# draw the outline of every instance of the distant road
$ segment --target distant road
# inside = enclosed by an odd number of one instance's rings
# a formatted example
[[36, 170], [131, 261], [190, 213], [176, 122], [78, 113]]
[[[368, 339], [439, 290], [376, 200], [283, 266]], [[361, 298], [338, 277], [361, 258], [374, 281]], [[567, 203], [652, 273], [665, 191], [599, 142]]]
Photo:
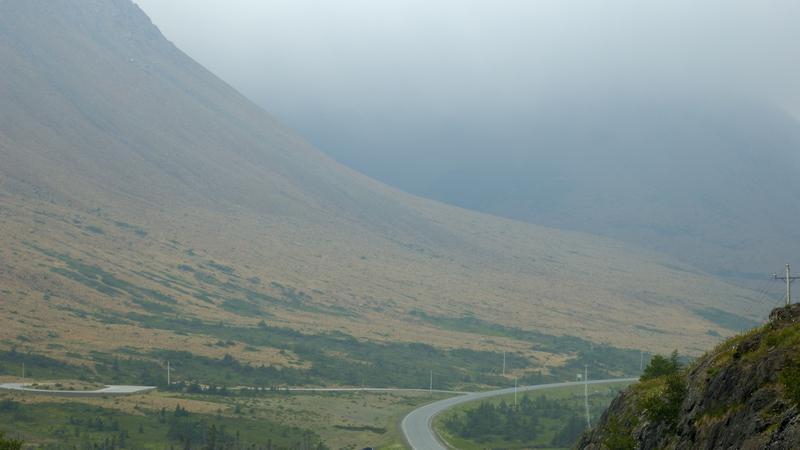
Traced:
[[[402, 432], [409, 447], [414, 450], [448, 450], [447, 446], [439, 441], [433, 428], [433, 419], [442, 412], [457, 405], [473, 401], [501, 395], [514, 394], [514, 388], [475, 393], [471, 393], [457, 397], [449, 398], [423, 406], [409, 413], [403, 420], [401, 426]], [[583, 382], [565, 382], [519, 387], [516, 392], [522, 392], [583, 385]], [[622, 378], [620, 379], [594, 380], [587, 383], [591, 385], [631, 382], [635, 382], [639, 378]]]
[[67, 397], [94, 397], [131, 395], [149, 392], [155, 390], [157, 387], [149, 386], [136, 386], [114, 385], [104, 387], [104, 388], [92, 391], [66, 390], [51, 390], [30, 388], [30, 384], [14, 383], [8, 383], [4, 384], [0, 384], [0, 389], [23, 392], [34, 394]]
[[287, 390], [291, 392], [404, 392], [435, 393], [456, 394], [460, 395], [465, 394], [471, 394], [471, 392], [460, 391], [438, 390], [407, 388], [300, 388], [292, 387], [294, 388], [282, 389], [277, 390]]

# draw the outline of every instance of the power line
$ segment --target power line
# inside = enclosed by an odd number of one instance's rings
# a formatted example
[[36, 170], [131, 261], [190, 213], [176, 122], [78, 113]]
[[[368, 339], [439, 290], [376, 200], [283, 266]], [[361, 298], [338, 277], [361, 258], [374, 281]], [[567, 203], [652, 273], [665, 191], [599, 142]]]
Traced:
[[763, 300], [770, 297], [770, 292], [774, 285], [771, 278], [763, 280], [758, 289], [755, 290], [756, 294], [755, 298], [751, 301], [744, 315], [749, 315], [756, 306], [761, 305]]
[[765, 297], [767, 292], [772, 285], [771, 280], [771, 276], [770, 279], [763, 280], [759, 287], [756, 291], [756, 296], [754, 300], [750, 304], [747, 311], [749, 313], [755, 306], [760, 304], [761, 300]]

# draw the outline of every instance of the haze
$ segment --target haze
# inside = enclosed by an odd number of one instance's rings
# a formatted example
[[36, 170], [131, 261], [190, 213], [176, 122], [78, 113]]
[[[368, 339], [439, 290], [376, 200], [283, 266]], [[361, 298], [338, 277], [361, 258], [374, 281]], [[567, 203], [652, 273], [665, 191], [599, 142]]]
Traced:
[[767, 97], [787, 107], [797, 107], [800, 65], [795, 44], [800, 38], [800, 5], [790, 0], [778, 1], [588, 1], [385, 1], [349, 0], [336, 2], [255, 0], [138, 0], [139, 4], [177, 45], [275, 113], [287, 119], [335, 111], [363, 114], [411, 109], [424, 116], [456, 114], [465, 107], [498, 108], [530, 101], [543, 93], [609, 90], [662, 92], [666, 89], [723, 91]]
[[663, 251], [717, 274], [734, 273], [760, 279], [765, 266], [791, 258], [796, 233], [780, 225], [795, 218], [774, 192], [788, 192], [800, 164], [795, 148], [800, 144], [800, 130], [795, 119], [800, 103], [800, 64], [795, 43], [800, 41], [800, 5], [791, 1], [659, 1], [502, 1], [348, 1], [331, 3], [303, 1], [140, 1], [141, 6], [176, 44], [339, 161], [384, 182], [413, 193], [471, 209], [545, 225], [606, 235]]

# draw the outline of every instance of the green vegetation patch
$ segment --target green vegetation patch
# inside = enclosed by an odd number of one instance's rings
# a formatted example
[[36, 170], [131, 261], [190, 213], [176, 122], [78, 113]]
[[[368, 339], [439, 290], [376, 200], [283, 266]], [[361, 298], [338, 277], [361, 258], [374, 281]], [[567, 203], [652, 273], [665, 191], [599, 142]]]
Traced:
[[[165, 304], [173, 305], [178, 303], [174, 297], [156, 290], [140, 287], [121, 279], [99, 267], [88, 264], [64, 254], [52, 254], [66, 264], [66, 267], [52, 267], [51, 271], [88, 287], [110, 297], [115, 297], [126, 295], [132, 298], [134, 302], [154, 312], [155, 307], [150, 304], [150, 299]], [[172, 311], [172, 308], [161, 307], [158, 312]]]
[[381, 435], [386, 434], [388, 430], [382, 427], [364, 426], [337, 425], [334, 425], [334, 429], [335, 428], [348, 431], [366, 431]]
[[114, 224], [118, 227], [125, 230], [130, 231], [134, 233], [140, 237], [146, 237], [148, 233], [143, 228], [132, 225], [125, 222], [119, 221], [115, 221]]
[[24, 444], [23, 441], [14, 439], [7, 439], [4, 433], [0, 432], [0, 449], [5, 450], [20, 450]]
[[649, 420], [666, 424], [671, 428], [675, 426], [679, 417], [680, 409], [687, 392], [687, 378], [685, 369], [680, 361], [676, 350], [668, 358], [660, 355], [654, 356], [645, 370], [638, 388], [639, 396], [638, 407], [644, 411]]
[[235, 298], [224, 300], [220, 306], [225, 310], [235, 314], [243, 316], [260, 317], [267, 315], [261, 308], [251, 302]]
[[613, 416], [609, 418], [607, 429], [607, 434], [603, 443], [606, 448], [616, 450], [635, 450], [637, 443], [633, 435], [633, 431], [638, 424], [638, 420], [635, 416], [629, 415], [625, 417], [619, 417]]
[[22, 374], [22, 368], [24, 363], [27, 378], [48, 378], [52, 379], [67, 378], [78, 378], [84, 376], [88, 370], [84, 367], [71, 365], [48, 357], [27, 352], [20, 352], [13, 348], [5, 352], [0, 352], [0, 373], [8, 375], [18, 376]]
[[[552, 368], [550, 377], [529, 375], [520, 380], [526, 384], [536, 384], [558, 379], [573, 378], [574, 374], [582, 370], [585, 364], [592, 365], [594, 378], [608, 378], [639, 373], [640, 354], [638, 350], [621, 349], [606, 345], [594, 343], [581, 338], [570, 336], [557, 336], [491, 323], [472, 316], [464, 316], [459, 318], [431, 315], [419, 310], [413, 310], [409, 313], [417, 319], [445, 329], [482, 335], [504, 337], [532, 343], [535, 350], [558, 354], [566, 354], [572, 356], [564, 366]], [[509, 365], [516, 367], [527, 362], [509, 360]]]
[[675, 426], [679, 418], [681, 405], [686, 395], [687, 389], [687, 381], [684, 373], [675, 373], [662, 377], [661, 381], [663, 381], [659, 389], [647, 396], [641, 399], [639, 406], [644, 410], [649, 420], [664, 423], [671, 427]]
[[85, 230], [91, 233], [102, 235], [104, 235], [105, 231], [100, 227], [92, 225], [89, 225], [84, 227]]
[[724, 328], [735, 331], [748, 330], [759, 325], [757, 321], [731, 313], [726, 311], [711, 307], [706, 308], [698, 308], [693, 310], [694, 313], [711, 322]]
[[779, 379], [784, 389], [786, 397], [797, 405], [800, 405], [800, 359], [796, 358], [792, 360], [780, 371]]
[[24, 404], [5, 399], [0, 404], [0, 430], [18, 435], [27, 442], [47, 449], [100, 448], [106, 449], [119, 448], [154, 449], [187, 448], [271, 448], [278, 449], [305, 448], [320, 450], [327, 448], [313, 432], [262, 420], [256, 421], [245, 418], [191, 413], [179, 406], [172, 410], [150, 410], [140, 409], [136, 415], [79, 403], [54, 403]]
[[677, 351], [673, 351], [669, 358], [659, 355], [655, 355], [650, 361], [648, 365], [645, 369], [640, 379], [644, 381], [678, 373], [682, 367], [679, 361]]
[[[583, 392], [583, 386], [565, 388], [549, 389], [536, 394], [528, 393], [519, 395], [515, 406], [513, 396], [505, 396], [486, 401], [474, 402], [445, 413], [435, 423], [438, 431], [448, 442], [457, 448], [466, 450], [491, 448], [514, 449], [543, 448], [555, 449], [572, 448], [586, 429], [586, 422]], [[598, 418], [609, 405], [616, 393], [616, 386], [611, 386], [598, 392], [592, 392], [590, 399], [590, 417]], [[600, 387], [590, 386], [593, 391]]]

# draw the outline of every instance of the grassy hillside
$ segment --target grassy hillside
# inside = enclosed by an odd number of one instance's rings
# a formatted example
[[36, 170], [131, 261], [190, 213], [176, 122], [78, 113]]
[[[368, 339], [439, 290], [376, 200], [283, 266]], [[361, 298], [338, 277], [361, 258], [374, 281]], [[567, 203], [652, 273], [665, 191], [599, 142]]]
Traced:
[[[555, 376], [600, 353], [609, 373], [621, 373], [636, 367], [639, 346], [653, 352], [675, 347], [696, 353], [737, 330], [714, 311], [724, 310], [744, 321], [756, 318], [762, 305], [753, 303], [753, 294], [660, 255], [606, 239], [544, 228], [465, 211], [399, 193], [334, 163], [172, 46], [130, 0], [7, 0], [0, 3], [0, 195], [0, 346], [7, 351], [69, 363], [65, 371], [88, 366], [99, 379], [111, 375], [114, 361], [133, 361], [139, 382], [147, 379], [170, 357], [203, 369], [212, 380], [233, 382], [347, 384], [369, 381], [423, 386], [429, 370], [436, 370], [448, 385], [496, 384], [501, 350], [513, 356], [518, 376]], [[230, 369], [233, 362], [263, 372]], [[19, 370], [11, 363], [5, 373]]]
[[796, 304], [789, 307], [775, 309], [770, 317], [770, 322], [726, 341], [685, 368], [654, 371], [649, 369], [650, 375], [618, 396], [592, 432], [584, 437], [578, 449], [653, 449], [698, 448], [789, 449], [796, 448], [800, 433], [798, 418], [800, 367], [800, 306]]

